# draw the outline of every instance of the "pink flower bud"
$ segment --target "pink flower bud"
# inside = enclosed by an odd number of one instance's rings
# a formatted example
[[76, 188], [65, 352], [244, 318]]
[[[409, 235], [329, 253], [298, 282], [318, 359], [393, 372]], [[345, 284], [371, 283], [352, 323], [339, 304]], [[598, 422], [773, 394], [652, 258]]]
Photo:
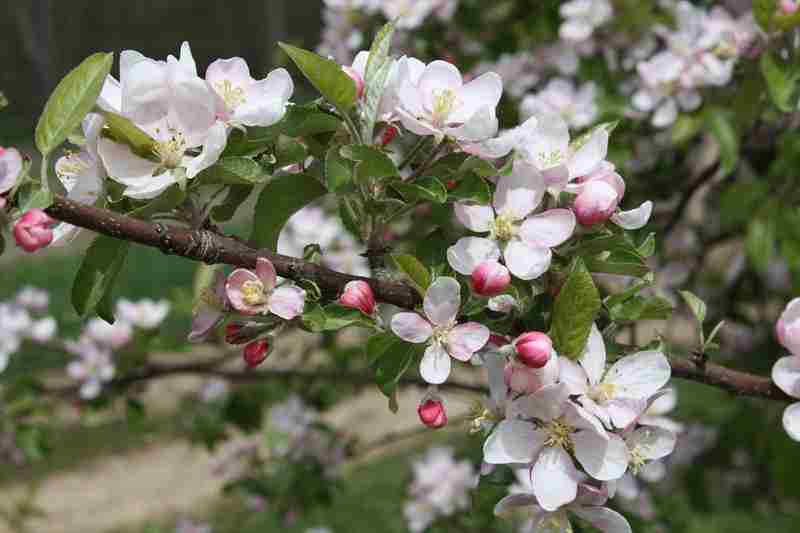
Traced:
[[800, 6], [796, 0], [782, 0], [780, 4], [780, 9], [781, 13], [785, 15], [789, 15], [793, 14], [799, 10]]
[[428, 399], [419, 405], [418, 410], [418, 414], [421, 422], [428, 427], [432, 429], [439, 429], [447, 424], [447, 416], [443, 404], [440, 400], [432, 399]]
[[479, 264], [472, 273], [471, 278], [471, 285], [474, 292], [479, 295], [489, 297], [495, 296], [503, 292], [507, 288], [511, 281], [511, 277], [508, 269], [497, 261], [489, 260]]
[[343, 66], [342, 69], [353, 81], [355, 85], [357, 94], [357, 98], [362, 98], [364, 91], [364, 82], [360, 74], [356, 70], [351, 67]]
[[243, 358], [247, 367], [251, 369], [256, 367], [262, 363], [267, 357], [269, 353], [270, 346], [267, 339], [260, 339], [248, 343], [243, 350]]
[[370, 317], [375, 311], [376, 303], [372, 289], [367, 282], [361, 281], [352, 281], [347, 283], [342, 294], [339, 299], [339, 302], [342, 306], [359, 310]]
[[244, 325], [239, 323], [231, 323], [226, 325], [225, 330], [225, 342], [232, 345], [238, 345], [246, 343], [250, 339], [243, 335], [241, 333], [244, 328]]
[[591, 226], [603, 223], [609, 219], [614, 213], [621, 199], [616, 190], [610, 185], [604, 181], [600, 180], [594, 180], [585, 184], [583, 188], [574, 201], [573, 208], [577, 221], [584, 226]]
[[514, 344], [519, 361], [528, 367], [533, 368], [541, 368], [545, 366], [549, 360], [552, 352], [552, 341], [547, 335], [541, 332], [526, 332], [517, 338]]
[[45, 247], [51, 243], [53, 239], [53, 233], [51, 227], [58, 222], [50, 217], [42, 209], [31, 209], [22, 215], [22, 217], [15, 224], [13, 232], [17, 244], [27, 252], [31, 253]]
[[390, 125], [383, 130], [381, 137], [381, 145], [385, 147], [391, 143], [395, 138], [399, 132], [398, 128], [394, 126]]
[[776, 324], [776, 333], [779, 343], [787, 348], [792, 354], [800, 356], [800, 298], [796, 298], [789, 302]]

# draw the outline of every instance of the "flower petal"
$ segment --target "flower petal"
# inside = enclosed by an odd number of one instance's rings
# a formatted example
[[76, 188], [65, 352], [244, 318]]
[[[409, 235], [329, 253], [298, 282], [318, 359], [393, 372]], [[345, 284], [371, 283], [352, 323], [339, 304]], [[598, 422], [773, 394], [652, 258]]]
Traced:
[[484, 461], [490, 464], [504, 464], [527, 463], [531, 462], [543, 445], [546, 437], [544, 433], [536, 430], [535, 426], [531, 423], [520, 420], [503, 420], [494, 429], [484, 443], [483, 449]]
[[625, 438], [625, 440], [629, 449], [637, 449], [639, 454], [646, 460], [655, 460], [663, 458], [671, 454], [674, 450], [676, 442], [676, 437], [674, 433], [660, 427], [642, 426], [635, 430]]
[[487, 232], [491, 230], [495, 218], [494, 211], [491, 206], [464, 202], [456, 202], [454, 205], [454, 212], [457, 219], [468, 229], [475, 232]]
[[789, 436], [794, 440], [800, 442], [800, 403], [793, 403], [784, 410], [783, 417], [783, 426]]
[[259, 257], [256, 261], [256, 274], [264, 286], [264, 291], [269, 292], [273, 290], [277, 283], [277, 274], [274, 266], [272, 262], [265, 258]]
[[623, 439], [615, 434], [608, 434], [608, 439], [604, 439], [602, 436], [591, 430], [581, 430], [573, 435], [573, 441], [575, 445], [575, 456], [590, 476], [601, 481], [620, 479], [627, 469], [629, 461], [629, 455], [628, 448]]
[[506, 265], [510, 272], [519, 279], [528, 280], [536, 279], [543, 274], [549, 269], [552, 257], [552, 253], [550, 249], [545, 247], [532, 247], [521, 241], [517, 240], [510, 241], [505, 249], [504, 254]]
[[448, 264], [458, 273], [469, 276], [479, 264], [489, 260], [497, 261], [501, 255], [500, 249], [495, 241], [489, 239], [478, 237], [464, 237], [458, 240], [456, 244], [448, 248], [447, 253]]
[[520, 229], [520, 236], [524, 242], [533, 247], [540, 247], [553, 248], [560, 245], [572, 236], [576, 223], [576, 218], [572, 211], [567, 209], [552, 209], [543, 213], [529, 217], [522, 225]]
[[645, 226], [648, 222], [652, 213], [653, 207], [652, 201], [646, 201], [637, 208], [632, 210], [618, 212], [611, 216], [611, 220], [616, 224], [624, 229], [631, 230], [639, 229]]
[[420, 363], [420, 376], [427, 382], [434, 385], [442, 384], [446, 381], [451, 369], [451, 360], [450, 356], [439, 343], [434, 343], [427, 347]]
[[520, 161], [516, 161], [511, 174], [501, 177], [498, 182], [493, 203], [498, 215], [503, 215], [514, 220], [522, 220], [537, 208], [545, 193], [544, 179], [539, 171], [533, 165]]
[[562, 413], [564, 404], [568, 398], [568, 389], [562, 384], [550, 384], [542, 387], [532, 394], [521, 397], [513, 401], [510, 407], [510, 416], [522, 416], [526, 418], [536, 418], [545, 421], [549, 421], [559, 417]]
[[293, 80], [286, 69], [280, 68], [270, 72], [267, 77], [252, 84], [247, 91], [247, 100], [234, 110], [234, 120], [247, 126], [267, 127], [279, 122], [285, 114], [288, 102], [294, 90]]
[[533, 489], [540, 506], [547, 511], [554, 511], [560, 507], [573, 501], [577, 494], [577, 488], [581, 475], [574, 466], [571, 457], [560, 447], [546, 447], [540, 454], [533, 468]]
[[535, 495], [523, 493], [509, 495], [500, 500], [494, 507], [494, 514], [497, 516], [504, 516], [505, 514], [513, 512], [515, 509], [523, 507], [531, 507], [536, 506], [537, 502]]
[[588, 381], [587, 374], [579, 364], [565, 357], [560, 357], [559, 364], [559, 380], [567, 389], [570, 395], [584, 395], [588, 390]]
[[603, 507], [577, 506], [572, 509], [576, 515], [604, 533], [632, 533], [631, 527], [625, 518], [617, 512], [611, 509]]
[[593, 385], [599, 384], [605, 372], [606, 359], [607, 355], [604, 340], [597, 326], [593, 322], [586, 346], [579, 360], [580, 364], [586, 372], [590, 382]]
[[589, 136], [571, 156], [568, 163], [570, 178], [574, 179], [578, 177], [587, 175], [597, 168], [606, 158], [608, 150], [609, 134], [607, 128], [601, 126], [593, 129], [589, 134]]
[[488, 341], [490, 336], [490, 330], [485, 326], [476, 322], [469, 322], [455, 327], [449, 334], [447, 340], [447, 350], [451, 356], [462, 361], [469, 361], [474, 353], [478, 351], [484, 347]]
[[394, 333], [404, 341], [412, 343], [424, 343], [432, 336], [432, 329], [431, 324], [417, 313], [402, 312], [394, 315], [391, 321], [391, 328]]
[[453, 122], [466, 122], [479, 108], [487, 108], [494, 110], [498, 105], [502, 95], [503, 89], [503, 84], [499, 75], [493, 72], [488, 72], [464, 84], [458, 94], [461, 104], [460, 108], [453, 113], [449, 119]]
[[202, 171], [215, 164], [219, 159], [227, 144], [227, 129], [224, 123], [218, 121], [209, 129], [202, 151], [197, 157], [187, 158], [184, 165], [186, 169], [186, 174], [187, 178], [192, 179]]
[[643, 351], [624, 357], [615, 363], [608, 371], [603, 381], [616, 386], [614, 396], [620, 398], [645, 399], [654, 394], [669, 381], [671, 374], [671, 368], [665, 356], [660, 351]]
[[461, 306], [460, 293], [461, 289], [459, 283], [454, 278], [448, 277], [439, 277], [428, 288], [426, 292], [423, 304], [423, 308], [426, 315], [430, 322], [436, 325], [446, 325], [452, 323], [455, 319]]
[[228, 277], [225, 284], [226, 295], [233, 308], [242, 313], [247, 314], [255, 314], [264, 310], [264, 305], [250, 305], [245, 302], [242, 288], [246, 282], [258, 282], [259, 280], [255, 273], [249, 270], [240, 268], [233, 271]]
[[134, 186], [142, 184], [153, 178], [154, 171], [158, 168], [159, 164], [145, 159], [135, 155], [127, 145], [116, 143], [107, 139], [99, 139], [98, 144], [98, 153], [111, 179], [128, 186]]
[[301, 288], [291, 285], [285, 285], [275, 289], [269, 297], [268, 304], [270, 312], [286, 320], [291, 320], [302, 314], [304, 308], [306, 292]]
[[796, 398], [800, 398], [800, 356], [788, 356], [779, 359], [774, 365], [772, 371], [772, 380], [779, 388], [787, 394]]

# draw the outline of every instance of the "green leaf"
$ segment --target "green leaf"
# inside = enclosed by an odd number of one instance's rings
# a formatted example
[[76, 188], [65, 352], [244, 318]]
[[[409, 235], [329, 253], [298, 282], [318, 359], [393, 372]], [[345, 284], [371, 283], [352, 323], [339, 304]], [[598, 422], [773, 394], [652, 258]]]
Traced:
[[571, 272], [555, 300], [550, 335], [553, 340], [556, 351], [561, 355], [573, 359], [578, 358], [584, 350], [592, 325], [596, 319], [601, 308], [601, 301], [599, 293], [586, 266], [581, 259], [577, 258], [573, 264]]
[[245, 185], [232, 185], [228, 190], [225, 200], [212, 208], [211, 213], [212, 219], [217, 222], [226, 222], [231, 220], [240, 206], [248, 199], [253, 190], [253, 186]]
[[400, 380], [416, 358], [424, 351], [424, 345], [418, 345], [407, 343], [391, 334], [385, 333], [371, 337], [367, 343], [367, 357], [375, 371], [377, 385], [386, 396], [391, 398]]
[[44, 209], [50, 206], [53, 200], [53, 195], [49, 191], [45, 191], [39, 188], [31, 189], [29, 193], [24, 195], [20, 194], [20, 212], [24, 213], [31, 209]]
[[359, 180], [372, 179], [379, 179], [390, 177], [399, 176], [399, 171], [393, 161], [383, 152], [375, 148], [364, 145], [349, 145], [341, 148], [340, 153], [344, 158], [357, 162], [356, 172]]
[[633, 253], [618, 251], [612, 253], [608, 258], [602, 259], [595, 257], [585, 257], [585, 264], [591, 272], [625, 276], [642, 277], [649, 273], [650, 269], [638, 253]]
[[357, 96], [355, 83], [347, 74], [343, 72], [339, 64], [331, 60], [309, 51], [298, 48], [285, 43], [278, 44], [289, 56], [303, 74], [320, 93], [324, 97], [342, 112], [347, 112], [355, 103]]
[[463, 179], [459, 180], [455, 188], [449, 191], [449, 198], [462, 201], [472, 201], [481, 204], [489, 204], [492, 199], [491, 189], [486, 181], [478, 175], [470, 172], [465, 175]]
[[655, 233], [650, 232], [646, 238], [636, 249], [639, 255], [640, 255], [644, 258], [650, 257], [655, 253], [656, 245]]
[[255, 210], [251, 239], [256, 247], [275, 250], [280, 232], [287, 221], [292, 215], [310, 203], [325, 195], [328, 191], [321, 183], [311, 176], [304, 174], [288, 174], [274, 179], [265, 185], [259, 196]]
[[623, 303], [615, 305], [608, 310], [613, 321], [622, 322], [634, 322], [642, 320], [665, 320], [671, 317], [673, 309], [672, 303], [661, 297], [656, 296], [650, 297], [634, 296]]
[[99, 316], [108, 322], [114, 323], [112, 307], [112, 291], [115, 280], [124, 263], [130, 244], [129, 242], [102, 235], [100, 235], [91, 244], [87, 250], [72, 287], [72, 300], [73, 306], [79, 315], [84, 316], [96, 311]]
[[400, 181], [394, 181], [391, 185], [403, 198], [407, 202], [412, 203], [422, 201], [429, 201], [441, 204], [445, 203], [447, 199], [447, 189], [437, 178], [429, 177], [416, 180], [412, 183], [408, 183]]
[[763, 30], [767, 32], [771, 32], [772, 21], [778, 9], [778, 0], [753, 0], [753, 4], [752, 8], [754, 17]]
[[610, 295], [605, 298], [603, 302], [607, 309], [611, 309], [629, 300], [639, 293], [643, 289], [652, 285], [652, 281], [647, 279], [636, 283], [619, 293]]
[[61, 80], [50, 97], [36, 127], [35, 138], [37, 147], [43, 155], [47, 155], [64, 142], [74, 129], [79, 127], [82, 120], [93, 108], [101, 91], [106, 78], [110, 71], [113, 63], [113, 53], [97, 53], [90, 56]]
[[766, 272], [774, 254], [776, 242], [776, 230], [774, 220], [771, 216], [764, 218], [755, 218], [751, 220], [748, 226], [745, 244], [745, 248], [755, 269], [762, 274]]
[[339, 214], [345, 228], [356, 237], [362, 241], [366, 241], [371, 230], [370, 217], [366, 212], [362, 201], [359, 195], [355, 194], [339, 195]]
[[718, 142], [720, 152], [721, 168], [725, 174], [730, 174], [735, 168], [738, 162], [739, 154], [739, 137], [732, 122], [730, 121], [725, 112], [718, 108], [709, 108], [706, 112], [706, 119], [710, 132]]
[[681, 296], [698, 322], [698, 323], [702, 325], [706, 317], [707, 308], [705, 302], [690, 291], [685, 290], [680, 292]]
[[364, 84], [362, 137], [367, 142], [372, 142], [375, 125], [378, 120], [379, 107], [392, 67], [393, 62], [389, 54], [395, 27], [394, 23], [389, 22], [382, 28], [373, 41], [365, 70]]
[[769, 195], [770, 189], [769, 183], [765, 181], [757, 181], [748, 183], [736, 183], [727, 188], [720, 196], [720, 221], [723, 228], [729, 229], [744, 224], [751, 219], [753, 215]]
[[424, 296], [426, 291], [432, 282], [431, 275], [427, 268], [414, 256], [406, 254], [400, 254], [396, 255], [390, 255], [399, 271], [406, 275], [410, 281], [420, 293]]
[[309, 310], [304, 313], [302, 319], [304, 324], [310, 331], [314, 332], [337, 331], [350, 326], [373, 327], [371, 321], [364, 316], [359, 310], [348, 308], [334, 303], [326, 306], [315, 305]]
[[261, 166], [255, 160], [245, 157], [229, 156], [221, 159], [216, 163], [210, 167], [204, 170], [194, 179], [203, 185], [221, 184], [232, 185], [253, 185], [265, 182], [267, 178]]
[[672, 142], [679, 145], [683, 144], [693, 139], [700, 131], [703, 125], [703, 119], [700, 113], [688, 114], [684, 113], [679, 115], [672, 127]]
[[776, 107], [783, 112], [793, 112], [794, 106], [790, 103], [796, 87], [797, 75], [791, 72], [791, 67], [770, 52], [766, 52], [761, 56], [760, 63], [761, 71], [766, 81], [769, 94]]
[[497, 176], [499, 173], [498, 169], [493, 165], [487, 161], [477, 156], [470, 156], [462, 163], [458, 171], [460, 173], [474, 172], [476, 174], [481, 177], [486, 178]]
[[275, 167], [280, 168], [305, 162], [308, 156], [308, 150], [304, 143], [300, 142], [296, 139], [285, 135], [280, 135], [274, 147]]
[[336, 192], [352, 183], [353, 179], [353, 165], [346, 159], [340, 155], [338, 146], [333, 146], [328, 150], [324, 164], [324, 169], [325, 181], [330, 192]]
[[126, 144], [137, 154], [143, 157], [152, 157], [156, 143], [154, 139], [128, 119], [120, 115], [103, 110], [102, 114], [105, 120], [105, 127], [104, 134], [119, 143]]

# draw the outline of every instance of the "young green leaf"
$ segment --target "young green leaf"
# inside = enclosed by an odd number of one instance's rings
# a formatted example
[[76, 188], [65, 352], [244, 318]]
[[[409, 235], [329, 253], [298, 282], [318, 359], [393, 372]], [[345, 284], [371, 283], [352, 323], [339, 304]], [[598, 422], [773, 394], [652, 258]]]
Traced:
[[490, 188], [487, 182], [477, 174], [472, 172], [468, 172], [447, 195], [453, 200], [472, 201], [481, 204], [488, 204], [492, 201], [492, 196]]
[[325, 181], [330, 192], [336, 192], [352, 183], [353, 179], [353, 166], [351, 162], [340, 155], [338, 146], [333, 146], [328, 150], [324, 164], [324, 169]]
[[379, 107], [392, 67], [393, 60], [389, 55], [392, 39], [395, 28], [394, 23], [390, 22], [385, 25], [376, 36], [371, 47], [365, 71], [363, 106], [364, 116], [362, 128], [362, 136], [365, 142], [371, 143], [373, 138], [375, 125], [378, 120]]
[[760, 63], [761, 71], [766, 81], [769, 94], [773, 102], [780, 111], [787, 113], [793, 111], [795, 106], [791, 106], [791, 99], [795, 92], [797, 80], [797, 75], [791, 71], [791, 66], [784, 62], [774, 54], [770, 52], [766, 52], [761, 56]]
[[65, 141], [70, 134], [78, 127], [83, 119], [93, 108], [101, 91], [106, 78], [113, 64], [113, 53], [97, 53], [90, 56], [61, 80], [50, 97], [38, 122], [35, 133], [36, 146], [42, 154], [46, 156]]
[[706, 317], [706, 310], [707, 310], [705, 302], [691, 292], [684, 290], [679, 293], [684, 300], [701, 327]]
[[285, 51], [304, 75], [319, 92], [324, 97], [342, 112], [347, 112], [354, 104], [357, 97], [356, 86], [352, 79], [342, 70], [340, 65], [331, 60], [309, 51], [284, 43], [279, 43], [280, 47]]
[[310, 203], [325, 195], [328, 191], [318, 180], [306, 174], [288, 174], [274, 179], [265, 185], [259, 196], [255, 210], [251, 239], [256, 247], [276, 250], [279, 234], [289, 218], [295, 213]]
[[233, 185], [229, 187], [226, 198], [219, 204], [213, 207], [211, 211], [211, 218], [217, 222], [226, 222], [231, 220], [240, 206], [247, 200], [253, 190], [253, 186], [247, 185]]
[[383, 152], [375, 148], [364, 145], [349, 145], [341, 148], [340, 154], [345, 158], [358, 163], [356, 170], [357, 174], [359, 180], [370, 179], [379, 179], [390, 177], [399, 176], [399, 171], [393, 161]]
[[724, 111], [718, 108], [710, 108], [706, 110], [706, 119], [709, 130], [718, 143], [720, 152], [721, 167], [725, 174], [731, 173], [735, 168], [738, 162], [739, 156], [739, 136], [732, 121], [728, 117]]
[[99, 316], [108, 322], [114, 322], [112, 307], [112, 291], [115, 280], [124, 263], [130, 244], [129, 242], [102, 235], [94, 240], [87, 250], [72, 287], [72, 300], [73, 306], [78, 314], [83, 316], [96, 311]]
[[403, 198], [407, 202], [412, 203], [422, 201], [428, 201], [442, 204], [446, 202], [447, 198], [447, 188], [436, 178], [428, 177], [417, 180], [412, 183], [408, 183], [400, 181], [394, 181], [391, 185]]
[[414, 256], [405, 254], [391, 255], [391, 257], [400, 272], [404, 273], [419, 292], [424, 296], [426, 291], [432, 282], [431, 275], [427, 268]]
[[105, 120], [105, 135], [119, 143], [126, 144], [137, 154], [143, 157], [153, 157], [156, 141], [127, 118], [117, 114], [104, 111], [102, 114]]
[[776, 240], [776, 231], [774, 218], [767, 216], [765, 217], [753, 218], [748, 225], [745, 246], [748, 255], [752, 263], [756, 270], [762, 273], [766, 273], [775, 252]]
[[199, 184], [206, 185], [222, 184], [225, 185], [253, 185], [266, 182], [267, 176], [260, 165], [252, 159], [245, 157], [228, 156], [221, 159], [216, 163], [210, 167], [202, 171], [195, 179]]
[[555, 300], [550, 335], [553, 340], [556, 351], [561, 355], [573, 359], [579, 357], [583, 351], [589, 336], [591, 328], [601, 308], [601, 302], [600, 295], [584, 262], [579, 258], [574, 262], [570, 273]]

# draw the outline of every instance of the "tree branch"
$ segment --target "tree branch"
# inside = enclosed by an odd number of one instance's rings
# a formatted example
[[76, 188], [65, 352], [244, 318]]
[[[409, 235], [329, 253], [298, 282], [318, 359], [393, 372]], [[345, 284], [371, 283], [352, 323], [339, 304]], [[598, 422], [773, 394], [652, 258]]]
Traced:
[[[378, 301], [392, 304], [411, 310], [422, 302], [419, 294], [405, 283], [346, 275], [302, 260], [252, 248], [237, 240], [208, 230], [193, 230], [156, 224], [82, 204], [57, 196], [52, 204], [47, 210], [48, 214], [56, 219], [112, 237], [160, 249], [164, 252], [208, 263], [220, 263], [254, 269], [257, 257], [263, 257], [272, 261], [279, 275], [296, 281], [312, 280], [321, 288], [324, 297], [332, 299], [338, 296], [347, 282], [360, 279], [369, 283]], [[769, 378], [730, 369], [700, 360], [672, 357], [670, 361], [674, 376], [721, 388], [738, 395], [788, 401], [793, 400], [775, 386]], [[303, 379], [319, 378], [336, 379], [352, 383], [370, 383], [374, 381], [373, 376], [365, 374], [348, 375], [336, 372], [320, 373], [289, 371], [233, 372], [206, 366], [168, 366], [148, 365], [143, 371], [120, 380], [137, 381], [179, 373], [196, 373], [216, 376], [234, 381], [254, 381], [279, 377]], [[447, 383], [443, 386], [479, 392], [484, 390], [479, 386]], [[421, 386], [426, 384], [418, 378], [405, 378], [402, 383]]]

